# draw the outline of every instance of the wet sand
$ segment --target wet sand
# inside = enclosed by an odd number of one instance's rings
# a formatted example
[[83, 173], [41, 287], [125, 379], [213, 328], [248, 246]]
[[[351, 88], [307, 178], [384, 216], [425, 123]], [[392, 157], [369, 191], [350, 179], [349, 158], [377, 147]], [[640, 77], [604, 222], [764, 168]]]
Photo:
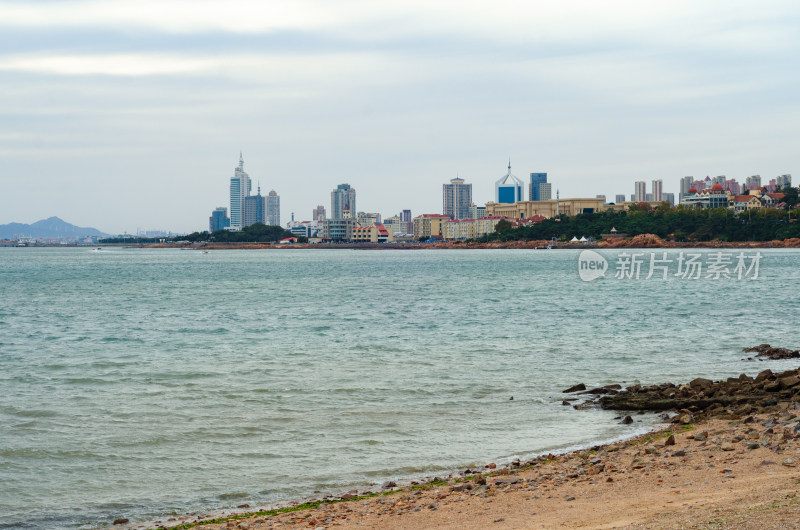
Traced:
[[[384, 491], [373, 497], [323, 503], [311, 508], [274, 515], [264, 514], [199, 525], [203, 529], [330, 528], [408, 529], [437, 528], [800, 528], [800, 506], [797, 495], [800, 488], [800, 411], [785, 402], [773, 412], [731, 419], [713, 418], [689, 425], [677, 425], [623, 442], [493, 469], [491, 464], [476, 474], [461, 474], [444, 481]], [[185, 519], [168, 525], [195, 523]]]

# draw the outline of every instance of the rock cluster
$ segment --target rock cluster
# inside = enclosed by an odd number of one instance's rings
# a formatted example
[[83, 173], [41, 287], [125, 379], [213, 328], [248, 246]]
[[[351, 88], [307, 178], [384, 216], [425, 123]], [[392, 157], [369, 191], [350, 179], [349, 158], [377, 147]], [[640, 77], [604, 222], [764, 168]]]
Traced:
[[697, 378], [688, 383], [680, 386], [670, 383], [648, 386], [635, 385], [623, 390], [616, 390], [613, 385], [582, 392], [599, 396], [582, 405], [575, 405], [576, 409], [599, 404], [602, 409], [637, 411], [675, 411], [680, 413], [672, 420], [677, 423], [692, 423], [698, 414], [716, 415], [731, 414], [739, 416], [759, 412], [769, 412], [779, 408], [787, 409], [792, 403], [800, 402], [800, 370], [791, 370], [775, 373], [768, 369], [758, 374], [755, 378], [743, 374], [736, 378], [729, 378], [724, 381], [714, 381], [702, 378]]
[[800, 350], [793, 350], [786, 348], [772, 347], [768, 344], [760, 344], [762, 345], [743, 349], [743, 352], [748, 353], [757, 353], [756, 357], [763, 357], [774, 360], [796, 358], [800, 357]]

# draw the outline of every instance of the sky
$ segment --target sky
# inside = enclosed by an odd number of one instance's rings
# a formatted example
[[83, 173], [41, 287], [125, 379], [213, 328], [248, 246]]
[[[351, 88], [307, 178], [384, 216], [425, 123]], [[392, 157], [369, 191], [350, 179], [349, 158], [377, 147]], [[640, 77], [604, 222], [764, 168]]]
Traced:
[[254, 186], [280, 194], [282, 222], [309, 219], [316, 204], [330, 208], [330, 191], [343, 182], [357, 189], [357, 209], [391, 216], [406, 208], [414, 214], [442, 212], [442, 184], [458, 176], [473, 184], [473, 201], [482, 204], [493, 199], [493, 183], [505, 174], [510, 159], [513, 173], [526, 182], [530, 172], [545, 172], [562, 197], [632, 194], [637, 180], [664, 179], [664, 191], [678, 193], [679, 178], [723, 175], [740, 180], [759, 173], [765, 181], [788, 172], [800, 181], [800, 68], [800, 3], [793, 1], [539, 1], [281, 1], [202, 0], [0, 1], [0, 223], [31, 222], [51, 216], [112, 233], [163, 230], [186, 232], [207, 229], [211, 210], [229, 205], [228, 186], [241, 151]]

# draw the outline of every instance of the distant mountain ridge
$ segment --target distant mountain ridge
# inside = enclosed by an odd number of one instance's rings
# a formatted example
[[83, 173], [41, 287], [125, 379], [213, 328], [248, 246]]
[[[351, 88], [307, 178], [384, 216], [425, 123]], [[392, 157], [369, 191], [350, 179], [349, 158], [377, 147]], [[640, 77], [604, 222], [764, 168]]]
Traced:
[[47, 219], [40, 220], [31, 224], [17, 223], [11, 223], [0, 226], [0, 239], [11, 239], [17, 236], [51, 239], [75, 239], [89, 236], [106, 237], [109, 235], [94, 228], [86, 227], [81, 227], [68, 223], [57, 217], [54, 216]]

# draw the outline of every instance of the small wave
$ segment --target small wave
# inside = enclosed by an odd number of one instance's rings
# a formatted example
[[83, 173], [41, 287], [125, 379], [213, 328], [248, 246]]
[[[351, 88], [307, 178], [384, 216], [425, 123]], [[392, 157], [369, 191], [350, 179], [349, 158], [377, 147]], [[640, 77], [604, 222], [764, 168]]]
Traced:
[[91, 368], [118, 368], [130, 366], [134, 362], [116, 361], [110, 361], [95, 361], [88, 364]]
[[133, 439], [117, 440], [106, 442], [109, 447], [132, 447], [136, 448], [145, 447], [151, 447], [163, 445], [176, 441], [176, 438], [174, 438], [163, 436], [157, 437], [146, 439]]
[[38, 409], [22, 409], [14, 407], [3, 407], [3, 412], [14, 415], [27, 418], [47, 418], [59, 416], [58, 412], [50, 410]]
[[105, 337], [100, 341], [105, 342], [131, 342], [142, 343], [144, 342], [141, 338], [125, 337]]
[[117, 381], [95, 378], [84, 377], [80, 378], [65, 378], [61, 381], [68, 384], [78, 384], [83, 385], [87, 384], [96, 385], [100, 385], [116, 383]]
[[451, 467], [436, 465], [428, 465], [426, 466], [405, 466], [394, 469], [377, 469], [364, 472], [364, 475], [368, 477], [401, 477], [418, 476], [422, 474], [429, 473], [448, 472], [453, 471]]
[[49, 370], [60, 370], [68, 368], [70, 368], [70, 366], [66, 364], [46, 364], [41, 366], [41, 368]]
[[54, 450], [31, 448], [8, 449], [0, 449], [0, 457], [13, 458], [50, 458], [65, 459], [88, 458], [99, 458], [104, 456], [96, 453], [74, 450]]
[[249, 493], [235, 492], [233, 493], [224, 493], [217, 496], [218, 499], [223, 500], [229, 500], [244, 499], [249, 497]]

